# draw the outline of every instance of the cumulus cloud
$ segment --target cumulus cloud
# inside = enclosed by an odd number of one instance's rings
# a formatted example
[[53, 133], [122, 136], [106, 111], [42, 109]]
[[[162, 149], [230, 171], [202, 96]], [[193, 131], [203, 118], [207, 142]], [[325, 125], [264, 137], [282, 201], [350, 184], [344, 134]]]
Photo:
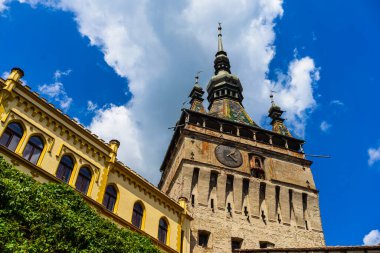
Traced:
[[368, 151], [369, 158], [368, 161], [369, 166], [371, 166], [376, 162], [380, 160], [380, 147], [376, 148], [369, 148]]
[[303, 135], [308, 114], [316, 105], [313, 95], [313, 83], [319, 79], [319, 71], [311, 57], [297, 58], [289, 63], [289, 68], [283, 80], [267, 81], [269, 65], [275, 54], [275, 35], [274, 28], [276, 19], [284, 14], [281, 0], [237, 1], [220, 0], [154, 1], [147, 0], [137, 1], [115, 1], [111, 4], [101, 0], [58, 0], [54, 1], [22, 0], [33, 5], [41, 4], [54, 8], [73, 13], [81, 34], [89, 38], [91, 45], [97, 46], [103, 53], [105, 61], [121, 76], [128, 79], [128, 87], [133, 96], [131, 100], [119, 105], [101, 105], [94, 109], [95, 116], [89, 126], [91, 130], [106, 140], [115, 138], [121, 141], [118, 157], [147, 178], [157, 183], [159, 176], [159, 168], [172, 133], [167, 128], [174, 125], [179, 116], [181, 107], [192, 87], [194, 73], [202, 69], [201, 83], [204, 87], [213, 73], [213, 59], [217, 46], [217, 22], [222, 21], [224, 46], [230, 58], [233, 73], [239, 76], [244, 87], [244, 104], [246, 109], [256, 122], [260, 122], [270, 106], [269, 93], [274, 86], [278, 94], [278, 102], [286, 111], [286, 117], [297, 134]]
[[277, 82], [273, 83], [274, 88], [277, 92], [276, 99], [278, 102], [286, 112], [285, 117], [289, 120], [286, 122], [290, 123], [291, 127], [296, 135], [303, 137], [305, 132], [306, 121], [308, 117], [309, 112], [315, 108], [316, 104], [313, 93], [313, 84], [320, 79], [319, 68], [316, 67], [313, 59], [309, 57], [304, 57], [300, 59], [295, 58], [291, 63], [290, 61], [287, 75], [280, 74]]
[[320, 125], [320, 129], [324, 132], [326, 132], [331, 128], [331, 124], [327, 123], [329, 122], [323, 121], [322, 121]]
[[363, 241], [364, 245], [368, 245], [366, 246], [373, 245], [380, 245], [380, 233], [378, 229], [370, 231], [367, 235], [364, 236]]
[[42, 95], [46, 95], [49, 99], [53, 99], [54, 101], [58, 102], [60, 108], [65, 111], [69, 108], [72, 102], [72, 98], [68, 96], [64, 88], [64, 86], [60, 79], [62, 76], [66, 76], [70, 74], [71, 70], [64, 71], [57, 70], [54, 74], [54, 82], [49, 84], [45, 84], [38, 86], [38, 90]]

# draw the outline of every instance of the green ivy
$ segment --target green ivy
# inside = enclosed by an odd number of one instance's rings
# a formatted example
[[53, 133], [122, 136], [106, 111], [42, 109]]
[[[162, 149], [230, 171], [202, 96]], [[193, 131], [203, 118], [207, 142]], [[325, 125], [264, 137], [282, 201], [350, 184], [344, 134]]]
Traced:
[[0, 252], [63, 252], [137, 252], [153, 252], [160, 252], [151, 242], [148, 238], [127, 229], [120, 229], [114, 223], [99, 216], [75, 191], [65, 184], [49, 183], [42, 184], [14, 168], [0, 156]]

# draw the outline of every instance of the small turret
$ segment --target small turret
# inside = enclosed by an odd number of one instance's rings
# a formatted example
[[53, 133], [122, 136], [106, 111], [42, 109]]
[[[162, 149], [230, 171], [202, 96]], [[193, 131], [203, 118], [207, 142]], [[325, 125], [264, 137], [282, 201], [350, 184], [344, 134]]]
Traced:
[[202, 97], [204, 93], [203, 89], [202, 88], [199, 84], [199, 73], [201, 72], [198, 72], [195, 78], [195, 83], [193, 88], [189, 96], [191, 98], [190, 103], [190, 110], [196, 111], [199, 112], [204, 113], [206, 112], [203, 105], [203, 101], [204, 99]]
[[270, 96], [271, 102], [271, 106], [268, 113], [268, 117], [269, 117], [272, 119], [270, 124], [272, 125], [272, 131], [286, 136], [292, 136], [287, 128], [284, 123], [283, 123], [285, 119], [281, 117], [284, 111], [277, 105], [275, 103], [273, 98], [273, 94], [271, 92]]

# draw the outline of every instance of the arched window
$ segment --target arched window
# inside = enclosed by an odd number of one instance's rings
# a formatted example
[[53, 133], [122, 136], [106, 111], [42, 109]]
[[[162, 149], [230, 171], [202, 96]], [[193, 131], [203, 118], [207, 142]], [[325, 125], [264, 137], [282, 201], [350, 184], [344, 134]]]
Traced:
[[16, 123], [10, 123], [5, 130], [2, 135], [0, 139], [0, 144], [8, 148], [9, 150], [14, 151], [15, 151], [18, 144], [23, 134], [23, 130], [20, 124]]
[[44, 144], [41, 138], [36, 136], [34, 136], [30, 138], [25, 148], [23, 153], [23, 157], [31, 162], [32, 163], [36, 165], [41, 154], [44, 147]]
[[143, 214], [144, 210], [142, 205], [140, 205], [142, 204], [138, 202], [134, 204], [132, 219], [132, 224], [140, 229], [141, 229], [143, 217]]
[[108, 185], [106, 189], [106, 191], [103, 200], [103, 204], [109, 211], [113, 212], [117, 197], [117, 192], [114, 186], [110, 185]]
[[88, 189], [91, 181], [91, 176], [92, 178], [91, 172], [88, 168], [84, 167], [82, 167], [79, 172], [76, 183], [76, 189], [85, 194], [87, 194]]
[[168, 226], [168, 225], [165, 219], [163, 218], [162, 217], [159, 221], [158, 236], [158, 240], [163, 243], [166, 244], [167, 240]]
[[67, 183], [69, 182], [71, 175], [72, 172], [74, 167], [74, 163], [73, 159], [69, 156], [66, 155], [62, 157], [60, 162], [56, 173], [56, 177]]

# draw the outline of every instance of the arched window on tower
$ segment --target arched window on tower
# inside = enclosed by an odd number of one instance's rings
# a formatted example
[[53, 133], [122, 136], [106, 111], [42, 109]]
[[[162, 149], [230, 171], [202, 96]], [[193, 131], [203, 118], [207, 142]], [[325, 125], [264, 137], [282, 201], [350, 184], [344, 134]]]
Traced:
[[86, 167], [82, 167], [79, 172], [78, 177], [76, 183], [76, 189], [83, 193], [83, 194], [87, 194], [89, 186], [91, 182], [92, 175], [90, 170]]
[[56, 173], [56, 177], [67, 183], [69, 182], [74, 166], [74, 162], [72, 158], [70, 156], [66, 155], [62, 156], [62, 157], [60, 162]]
[[136, 202], [133, 209], [132, 220], [132, 224], [136, 227], [140, 229], [141, 229], [142, 225], [144, 210], [144, 209], [141, 203], [140, 202]]
[[250, 155], [250, 166], [251, 176], [257, 178], [261, 179], [265, 179], [265, 172], [263, 166], [263, 161], [261, 157], [253, 155]]
[[103, 200], [103, 204], [109, 211], [113, 212], [114, 210], [115, 205], [117, 198], [117, 192], [114, 186], [110, 185], [108, 185], [106, 189], [105, 194]]
[[158, 240], [163, 243], [165, 244], [167, 243], [168, 229], [168, 222], [163, 218], [162, 217], [159, 221], [158, 236]]
[[2, 135], [0, 139], [0, 145], [7, 147], [9, 150], [14, 151], [15, 151], [23, 135], [23, 129], [20, 124], [16, 123], [10, 123], [5, 130]]
[[32, 163], [36, 165], [42, 152], [44, 147], [44, 144], [41, 138], [37, 136], [32, 136], [29, 140], [25, 148], [23, 153], [23, 157], [31, 162]]

